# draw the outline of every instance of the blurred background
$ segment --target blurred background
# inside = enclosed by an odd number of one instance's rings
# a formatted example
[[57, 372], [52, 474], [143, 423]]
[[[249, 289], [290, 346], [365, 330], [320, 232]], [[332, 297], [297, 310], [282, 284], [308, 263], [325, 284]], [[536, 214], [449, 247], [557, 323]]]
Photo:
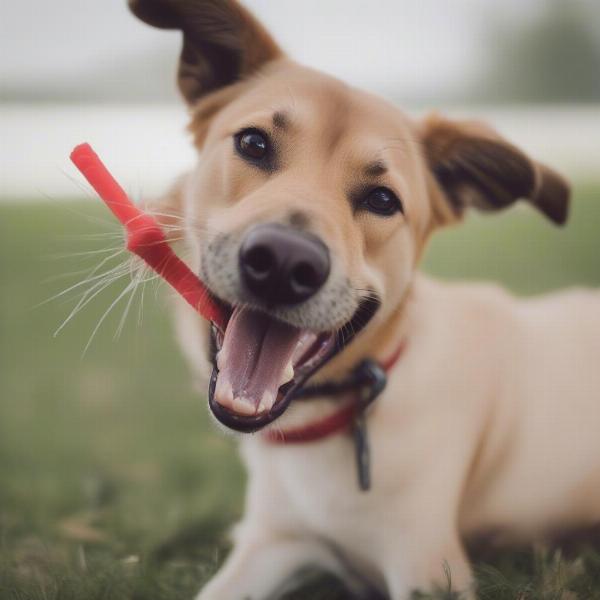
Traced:
[[[130, 17], [124, 1], [65, 0], [0, 3], [0, 598], [57, 598], [187, 598], [218, 565], [227, 547], [225, 530], [240, 513], [244, 480], [232, 440], [215, 431], [207, 417], [204, 398], [193, 391], [170, 329], [167, 292], [154, 282], [126, 290], [131, 280], [119, 249], [121, 232], [70, 164], [67, 154], [80, 141], [91, 142], [135, 199], [158, 194], [196, 159], [185, 131], [186, 111], [174, 85], [180, 34], [155, 30]], [[288, 1], [246, 0], [292, 57], [384, 96], [416, 115], [433, 108], [455, 116], [485, 119], [523, 149], [569, 176], [575, 188], [572, 219], [564, 231], [553, 227], [524, 207], [493, 218], [471, 215], [464, 226], [435, 237], [425, 260], [425, 269], [441, 277], [492, 279], [523, 295], [570, 285], [600, 285], [600, 4], [595, 0], [376, 0], [318, 0]], [[506, 586], [548, 577], [534, 559], [513, 565]], [[346, 597], [330, 581], [326, 598]], [[318, 597], [324, 588], [319, 581], [311, 594], [298, 597]]]
[[[410, 1], [320, 0], [289, 1], [249, 0], [246, 4], [256, 12], [292, 57], [381, 94], [413, 111], [442, 107], [452, 114], [466, 114], [490, 120], [515, 141], [573, 174], [585, 174], [599, 164], [600, 132], [596, 106], [600, 99], [600, 6], [596, 0], [494, 0]], [[142, 192], [152, 194], [195, 159], [183, 132], [186, 116], [173, 83], [179, 48], [179, 33], [156, 30], [139, 23], [128, 14], [125, 1], [61, 0], [49, 3], [36, 0], [2, 3], [0, 75], [3, 107], [0, 123], [2, 138], [3, 195], [33, 198], [79, 196], [79, 190], [64, 172], [73, 174], [66, 157], [73, 145], [84, 139], [93, 143], [104, 156], [110, 156], [121, 177]]]

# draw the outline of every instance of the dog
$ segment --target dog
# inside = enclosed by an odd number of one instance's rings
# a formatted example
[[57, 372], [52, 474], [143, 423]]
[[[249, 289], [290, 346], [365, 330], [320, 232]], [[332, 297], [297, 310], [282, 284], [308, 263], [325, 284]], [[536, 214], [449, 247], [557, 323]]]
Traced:
[[[459, 222], [469, 208], [492, 212], [505, 209], [521, 199], [558, 226], [568, 217], [569, 186], [559, 174], [527, 156], [484, 123], [450, 120], [435, 114], [417, 121], [384, 100], [289, 60], [263, 26], [235, 0], [128, 0], [133, 13], [154, 27], [182, 30], [183, 40], [177, 82], [190, 110], [190, 130], [201, 160], [156, 204], [156, 212], [183, 234], [194, 268], [230, 316], [225, 332], [211, 327], [183, 304], [176, 309], [178, 336], [197, 377], [209, 385], [209, 409], [225, 429], [243, 432], [238, 443], [249, 474], [244, 517], [235, 532], [235, 544], [222, 569], [201, 591], [197, 600], [261, 600], [275, 596], [299, 570], [311, 564], [339, 575], [357, 596], [372, 590], [396, 600], [452, 582], [452, 589], [471, 597], [476, 593], [464, 542], [487, 531], [500, 541], [544, 539], [553, 533], [600, 522], [600, 293], [578, 289], [520, 301], [492, 284], [441, 283], [419, 273], [418, 264], [431, 233]], [[377, 397], [386, 362], [387, 385]], [[368, 368], [362, 380], [357, 365]]]

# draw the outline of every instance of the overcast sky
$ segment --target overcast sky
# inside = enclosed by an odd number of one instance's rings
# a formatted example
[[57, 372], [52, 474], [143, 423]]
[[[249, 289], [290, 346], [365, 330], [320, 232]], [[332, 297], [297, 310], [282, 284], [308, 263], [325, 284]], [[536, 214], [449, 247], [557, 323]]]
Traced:
[[[546, 0], [246, 0], [245, 4], [251, 8], [268, 27], [286, 50], [300, 61], [344, 78], [353, 83], [379, 89], [390, 87], [406, 89], [410, 95], [458, 86], [475, 72], [481, 58], [481, 43], [491, 14], [516, 12], [524, 18]], [[54, 83], [83, 77], [92, 69], [109, 70], [125, 60], [141, 60], [146, 55], [155, 58], [161, 51], [175, 62], [179, 47], [178, 33], [155, 30], [137, 21], [128, 13], [125, 0], [3, 0], [0, 4], [0, 78], [5, 84], [18, 85]]]
[[[186, 114], [175, 93], [174, 76], [180, 44], [179, 33], [154, 30], [129, 15], [125, 0], [0, 0], [0, 87], [11, 104], [0, 108], [0, 196], [37, 198], [81, 195], [81, 189], [64, 174], [73, 172], [67, 158], [71, 147], [85, 139], [94, 144], [132, 190], [157, 191], [195, 159], [184, 131]], [[433, 98], [432, 106], [439, 106], [439, 98], [456, 98], [459, 104], [482, 81], [480, 70], [489, 66], [490, 31], [500, 22], [516, 28], [554, 2], [596, 3], [600, 0], [244, 0], [292, 57], [386, 96], [407, 107], [427, 105], [420, 98]], [[581, 157], [592, 159], [598, 155], [596, 130], [590, 130], [590, 115], [557, 115], [536, 111], [522, 115], [484, 114], [512, 139], [557, 165], [566, 164], [569, 157], [583, 168]], [[31, 174], [31, 164], [36, 166], [34, 178]]]

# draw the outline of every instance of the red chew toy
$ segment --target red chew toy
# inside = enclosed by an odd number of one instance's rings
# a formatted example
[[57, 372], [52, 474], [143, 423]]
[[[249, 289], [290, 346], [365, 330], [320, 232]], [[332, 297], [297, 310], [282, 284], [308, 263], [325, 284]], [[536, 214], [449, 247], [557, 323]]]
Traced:
[[127, 249], [140, 257], [156, 272], [162, 277], [196, 310], [205, 318], [213, 322], [224, 332], [226, 320], [222, 309], [212, 298], [208, 290], [203, 283], [172, 250], [168, 243], [165, 235], [155, 218], [144, 212], [133, 203], [105, 166], [89, 144], [85, 143], [75, 147], [70, 156], [72, 161], [117, 218], [124, 225], [127, 236]]

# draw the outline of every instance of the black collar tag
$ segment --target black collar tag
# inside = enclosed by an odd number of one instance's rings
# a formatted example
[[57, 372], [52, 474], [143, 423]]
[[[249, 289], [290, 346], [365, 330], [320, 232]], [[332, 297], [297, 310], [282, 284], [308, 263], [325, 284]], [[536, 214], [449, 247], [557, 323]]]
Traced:
[[358, 386], [357, 409], [353, 425], [353, 433], [359, 490], [368, 491], [371, 487], [370, 450], [367, 427], [366, 414], [368, 408], [384, 389], [387, 382], [386, 374], [380, 365], [375, 361], [367, 359], [357, 365], [351, 374], [355, 379]]

